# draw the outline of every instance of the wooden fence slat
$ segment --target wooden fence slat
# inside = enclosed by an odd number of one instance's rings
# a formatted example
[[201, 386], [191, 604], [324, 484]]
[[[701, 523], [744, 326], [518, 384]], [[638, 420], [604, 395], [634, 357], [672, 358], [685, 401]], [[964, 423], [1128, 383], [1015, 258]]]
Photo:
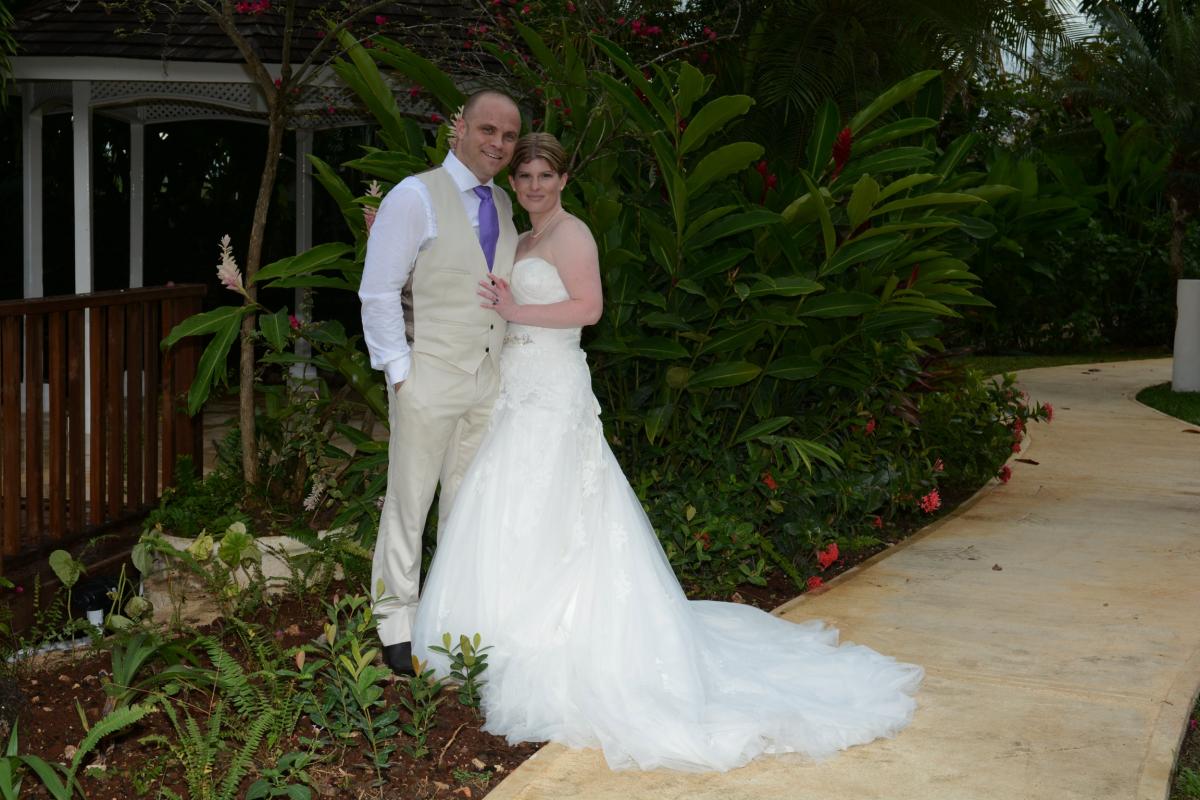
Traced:
[[33, 541], [38, 548], [42, 547], [44, 534], [43, 493], [43, 433], [42, 429], [43, 381], [43, 317], [31, 315], [25, 318], [25, 393], [26, 425], [25, 450], [25, 476], [26, 538]]
[[107, 372], [105, 368], [106, 346], [106, 309], [96, 307], [88, 310], [89, 335], [88, 348], [91, 367], [88, 382], [88, 389], [91, 406], [89, 416], [90, 445], [88, 507], [88, 524], [95, 526], [101, 524], [104, 518], [106, 475], [106, 450], [104, 409]]
[[62, 312], [54, 312], [48, 316], [49, 428], [49, 467], [47, 496], [49, 508], [49, 534], [52, 541], [61, 540], [66, 533], [67, 481], [67, 379], [66, 359], [65, 317]]
[[124, 341], [126, 306], [113, 306], [108, 309], [107, 340], [107, 387], [105, 402], [108, 452], [106, 462], [108, 472], [107, 513], [109, 520], [118, 518], [121, 512], [123, 496], [123, 464], [124, 416], [125, 406], [123, 394], [125, 389], [123, 377], [125, 348]]
[[126, 493], [125, 512], [142, 508], [142, 413], [143, 367], [142, 359], [144, 339], [143, 318], [143, 305], [133, 304], [127, 307], [126, 348], [125, 366], [126, 370]]
[[21, 460], [20, 357], [20, 335], [21, 319], [17, 317], [5, 318], [0, 326], [0, 373], [3, 383], [0, 392], [0, 414], [3, 420], [2, 472], [3, 506], [3, 554], [8, 557], [18, 554], [21, 549], [21, 484], [20, 480]]
[[85, 433], [87, 385], [84, 360], [86, 323], [84, 310], [73, 310], [67, 314], [68, 329], [67, 342], [68, 401], [67, 418], [68, 442], [68, 473], [70, 504], [69, 524], [72, 531], [82, 531], [87, 517], [87, 487], [85, 483], [87, 456]]
[[[161, 362], [160, 393], [162, 401], [162, 484], [164, 488], [174, 484], [175, 460], [175, 429], [178, 416], [176, 410], [179, 401], [175, 394], [175, 348], [165, 352]], [[181, 317], [179, 317], [177, 301], [169, 300], [162, 305], [161, 324], [161, 337], [165, 338]]]
[[162, 356], [158, 344], [160, 339], [157, 335], [161, 325], [160, 302], [145, 305], [145, 377], [144, 382], [146, 406], [144, 416], [145, 421], [143, 441], [144, 445], [144, 467], [145, 485], [143, 497], [147, 503], [158, 497], [158, 481], [159, 463], [158, 456], [159, 436], [160, 390], [159, 366]]

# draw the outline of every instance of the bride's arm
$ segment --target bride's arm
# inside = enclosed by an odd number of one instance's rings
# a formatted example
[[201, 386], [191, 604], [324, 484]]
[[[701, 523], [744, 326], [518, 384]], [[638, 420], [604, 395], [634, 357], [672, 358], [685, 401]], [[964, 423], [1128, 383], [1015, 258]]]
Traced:
[[531, 326], [551, 328], [572, 328], [595, 324], [600, 318], [603, 308], [603, 298], [599, 270], [597, 249], [593, 237], [584, 223], [571, 217], [563, 220], [549, 245], [550, 261], [554, 264], [570, 299], [550, 304], [518, 304], [513, 300], [507, 283], [498, 277], [494, 292], [501, 299], [498, 304], [483, 303], [483, 308], [491, 308], [507, 321]]

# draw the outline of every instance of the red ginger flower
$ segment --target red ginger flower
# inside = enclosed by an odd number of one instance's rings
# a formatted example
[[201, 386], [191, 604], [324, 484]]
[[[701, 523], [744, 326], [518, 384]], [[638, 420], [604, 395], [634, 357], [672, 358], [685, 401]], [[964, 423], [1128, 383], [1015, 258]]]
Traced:
[[997, 476], [1001, 483], [1005, 484], [1009, 482], [1012, 475], [1012, 471], [1010, 466], [1006, 464], [1000, 470]]
[[941, 507], [941, 500], [939, 490], [936, 487], [920, 499], [920, 509], [929, 515]]
[[762, 482], [769, 490], [774, 491], [778, 489], [778, 485], [771, 473], [768, 471], [763, 473], [762, 478]]
[[832, 542], [826, 549], [817, 551], [816, 556], [817, 561], [821, 569], [825, 570], [837, 560], [839, 556], [838, 546], [836, 542]]
[[298, 317], [295, 315], [289, 315], [288, 319], [290, 327], [294, 330], [298, 330], [301, 326]]
[[833, 145], [832, 154], [835, 164], [835, 168], [832, 177], [836, 178], [840, 174], [850, 157], [852, 148], [853, 136], [851, 129], [848, 125], [840, 131], [837, 136]]
[[807, 587], [810, 591], [822, 588], [823, 584], [823, 580], [817, 576], [813, 576], [808, 579], [807, 583]]

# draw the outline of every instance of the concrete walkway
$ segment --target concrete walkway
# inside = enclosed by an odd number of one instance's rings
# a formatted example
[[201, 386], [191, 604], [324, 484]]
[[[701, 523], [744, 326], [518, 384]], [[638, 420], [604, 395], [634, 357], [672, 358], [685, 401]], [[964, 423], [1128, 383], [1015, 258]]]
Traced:
[[828, 590], [794, 600], [775, 612], [795, 621], [820, 617], [841, 630], [843, 639], [860, 642], [928, 669], [914, 723], [894, 740], [876, 741], [815, 765], [794, 756], [761, 759], [742, 769], [723, 774], [609, 772], [598, 752], [547, 746], [490, 793], [489, 800], [584, 798], [591, 800], [821, 798], [908, 800], [1162, 799], [1166, 797], [1174, 757], [1200, 681], [1200, 435], [1183, 431], [1194, 427], [1139, 405], [1133, 399], [1139, 388], [1170, 379], [1170, 360], [1027, 370], [1020, 381], [1036, 400], [1054, 403], [1055, 422], [1034, 426], [1024, 454], [1040, 464], [1013, 463], [1012, 482], [992, 485], [908, 542], [831, 581]]

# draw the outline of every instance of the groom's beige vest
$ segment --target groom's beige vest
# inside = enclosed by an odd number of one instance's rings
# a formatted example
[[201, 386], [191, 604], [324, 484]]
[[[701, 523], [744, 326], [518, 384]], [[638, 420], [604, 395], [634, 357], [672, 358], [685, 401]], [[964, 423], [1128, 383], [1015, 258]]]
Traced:
[[[413, 351], [433, 356], [469, 373], [474, 373], [485, 358], [498, 359], [507, 323], [495, 312], [481, 307], [478, 282], [488, 276], [487, 264], [477, 237], [466, 215], [460, 190], [445, 169], [440, 167], [415, 176], [427, 186], [439, 234], [417, 257], [412, 275], [413, 319]], [[511, 200], [504, 191], [494, 186], [492, 192], [499, 219], [499, 236], [494, 257], [493, 274], [507, 279], [511, 275], [517, 235], [512, 220]]]

